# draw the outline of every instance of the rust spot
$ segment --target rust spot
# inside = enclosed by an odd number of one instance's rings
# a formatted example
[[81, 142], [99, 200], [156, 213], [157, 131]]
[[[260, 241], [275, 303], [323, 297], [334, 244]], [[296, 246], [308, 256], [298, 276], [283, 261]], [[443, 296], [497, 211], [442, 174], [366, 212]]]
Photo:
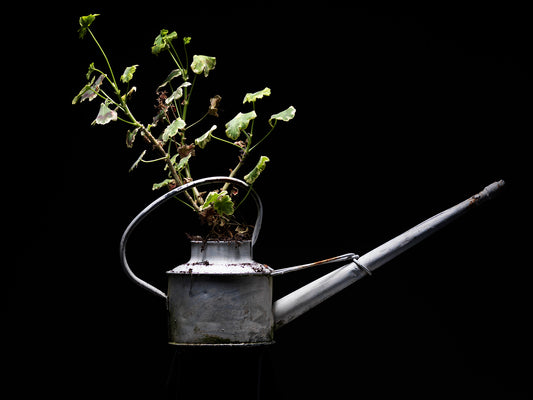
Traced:
[[333, 261], [337, 259], [339, 257], [331, 257], [333, 258], [329, 258], [312, 263], [311, 266], [313, 266], [320, 265], [324, 263], [328, 263]]

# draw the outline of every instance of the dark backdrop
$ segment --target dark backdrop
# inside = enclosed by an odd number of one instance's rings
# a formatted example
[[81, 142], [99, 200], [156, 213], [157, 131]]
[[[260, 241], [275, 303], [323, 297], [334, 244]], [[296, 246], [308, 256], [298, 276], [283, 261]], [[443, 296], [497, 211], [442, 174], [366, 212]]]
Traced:
[[[14, 36], [11, 44], [29, 55], [18, 68], [29, 88], [23, 95], [37, 98], [39, 106], [21, 109], [20, 132], [30, 143], [10, 164], [15, 176], [16, 222], [10, 231], [15, 239], [15, 266], [10, 260], [9, 307], [13, 382], [20, 396], [50, 392], [54, 397], [165, 398], [167, 385], [185, 395], [254, 398], [259, 374], [263, 398], [391, 398], [528, 398], [531, 355], [531, 308], [528, 197], [532, 76], [531, 27], [523, 9], [432, 8], [372, 9], [326, 6], [200, 4], [192, 6], [175, 2], [171, 5], [71, 6], [56, 11], [50, 5], [33, 11], [32, 29], [24, 29], [31, 52]], [[152, 57], [149, 48], [161, 28], [177, 31], [180, 36], [192, 36], [191, 53], [217, 56], [217, 66], [207, 80], [200, 80], [191, 111], [201, 114], [211, 96], [219, 93], [223, 98], [218, 128], [247, 106], [240, 104], [245, 93], [271, 87], [273, 96], [258, 103], [257, 114], [266, 116], [292, 105], [298, 109], [294, 121], [279, 126], [254, 157], [265, 154], [272, 160], [256, 185], [265, 205], [265, 223], [254, 251], [256, 260], [278, 268], [352, 252], [363, 254], [428, 217], [467, 198], [495, 180], [505, 179], [507, 184], [500, 195], [276, 333], [277, 344], [268, 349], [177, 352], [167, 344], [164, 302], [132, 284], [122, 272], [118, 258], [118, 242], [127, 223], [158, 194], [151, 191], [153, 168], [142, 167], [130, 175], [127, 170], [141, 151], [140, 140], [132, 150], [124, 146], [126, 127], [117, 123], [101, 127], [89, 126], [98, 111], [95, 104], [71, 106], [70, 101], [84, 84], [89, 62], [106, 67], [92, 41], [77, 39], [78, 16], [100, 12], [93, 29], [120, 75], [125, 66], [140, 64], [133, 82], [138, 88], [132, 107], [144, 122], [153, 116], [154, 89], [173, 66], [166, 57]], [[140, 228], [131, 249], [137, 273], [163, 289], [166, 270], [188, 259], [184, 232], [191, 223], [184, 208], [168, 207]], [[332, 269], [328, 268], [275, 278], [276, 298]], [[197, 177], [226, 173], [233, 163], [214, 157], [206, 169], [198, 169]]]

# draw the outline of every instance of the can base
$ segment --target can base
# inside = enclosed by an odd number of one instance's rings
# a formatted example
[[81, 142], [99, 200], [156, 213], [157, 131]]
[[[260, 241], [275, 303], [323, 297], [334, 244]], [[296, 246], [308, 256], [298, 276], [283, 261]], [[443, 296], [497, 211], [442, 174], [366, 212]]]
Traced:
[[168, 344], [173, 346], [190, 347], [244, 347], [265, 346], [275, 344], [275, 341], [267, 341], [263, 342], [255, 342], [233, 343], [184, 343], [168, 342]]

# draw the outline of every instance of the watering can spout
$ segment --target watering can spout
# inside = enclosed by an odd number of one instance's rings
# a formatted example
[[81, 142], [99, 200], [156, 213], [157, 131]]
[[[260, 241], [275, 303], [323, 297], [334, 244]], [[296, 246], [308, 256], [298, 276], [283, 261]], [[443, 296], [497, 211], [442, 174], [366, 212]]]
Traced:
[[489, 185], [477, 194], [450, 208], [426, 220], [360, 257], [353, 254], [348, 254], [319, 262], [281, 269], [274, 271], [273, 275], [282, 274], [326, 263], [344, 261], [348, 261], [348, 263], [276, 301], [273, 305], [275, 328], [279, 328], [296, 318], [320, 303], [373, 271], [438, 230], [473, 207], [488, 199], [504, 185], [504, 181], [500, 180]]

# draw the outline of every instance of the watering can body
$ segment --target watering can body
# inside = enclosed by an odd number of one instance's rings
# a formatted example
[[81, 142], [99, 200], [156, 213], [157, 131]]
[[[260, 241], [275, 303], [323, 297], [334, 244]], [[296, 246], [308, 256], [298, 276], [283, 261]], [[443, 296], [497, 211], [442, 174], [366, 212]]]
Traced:
[[179, 345], [268, 344], [273, 341], [274, 319], [272, 309], [272, 269], [256, 262], [252, 259], [252, 241], [211, 241], [203, 242], [194, 240], [191, 244], [191, 257], [188, 262], [167, 272], [168, 278], [168, 292], [167, 299], [168, 313], [169, 343]]
[[[168, 293], [164, 292], [139, 278], [133, 273], [126, 258], [126, 243], [133, 229], [154, 209], [176, 195], [193, 187], [216, 183], [230, 183], [249, 189], [245, 182], [230, 177], [213, 177], [191, 182], [174, 189], [153, 202], [134, 218], [124, 232], [120, 245], [121, 262], [126, 273], [134, 282], [153, 293], [166, 299], [168, 311], [169, 343], [176, 345], [209, 346], [230, 345], [260, 345], [273, 343], [274, 331], [306, 312], [318, 304], [360, 279], [438, 230], [474, 206], [491, 197], [505, 182], [499, 181], [485, 187], [481, 192], [426, 220], [374, 249], [360, 257], [351, 253], [312, 263], [275, 270], [253, 260], [252, 249], [258, 235], [262, 220], [262, 203], [255, 191], [249, 190], [255, 202], [258, 210], [251, 241], [192, 241], [190, 261], [167, 272], [168, 280]], [[344, 265], [273, 302], [272, 295], [273, 277], [311, 267], [345, 261]]]

